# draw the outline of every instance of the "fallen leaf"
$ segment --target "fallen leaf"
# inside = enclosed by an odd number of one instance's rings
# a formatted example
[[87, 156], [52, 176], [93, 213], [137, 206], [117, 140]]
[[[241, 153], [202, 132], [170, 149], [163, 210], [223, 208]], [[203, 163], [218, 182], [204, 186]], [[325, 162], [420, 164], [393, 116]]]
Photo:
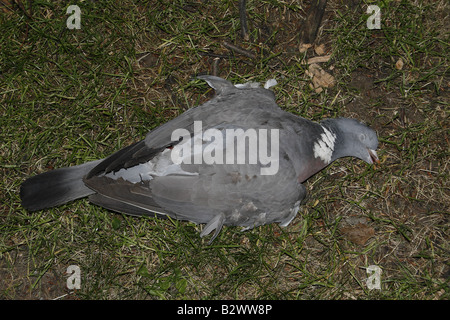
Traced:
[[312, 44], [305, 44], [301, 43], [299, 46], [299, 49], [300, 53], [306, 52], [308, 49], [312, 47]]
[[398, 70], [402, 70], [402, 69], [404, 65], [404, 63], [402, 59], [400, 58], [399, 58], [395, 65], [396, 69]]
[[375, 233], [375, 232], [373, 228], [368, 226], [367, 225], [362, 223], [359, 223], [354, 226], [346, 227], [341, 228], [340, 230], [344, 236], [345, 238], [354, 243], [360, 245], [364, 245], [370, 237], [371, 238]]
[[316, 54], [320, 56], [324, 54], [325, 52], [325, 45], [323, 44], [319, 44], [321, 45], [315, 46], [314, 50]]
[[323, 89], [324, 88], [330, 88], [334, 86], [335, 82], [335, 81], [334, 77], [325, 71], [317, 64], [311, 64], [308, 69], [306, 73], [306, 74], [312, 78], [312, 88], [318, 93], [320, 93]]
[[321, 56], [313, 57], [309, 59], [308, 59], [307, 63], [310, 64], [316, 63], [325, 62], [329, 61], [331, 57], [331, 55], [327, 55], [325, 56]]
[[156, 66], [158, 62], [158, 57], [157, 55], [150, 52], [146, 52], [137, 56], [137, 60], [139, 64], [140, 67], [145, 68], [151, 68]]

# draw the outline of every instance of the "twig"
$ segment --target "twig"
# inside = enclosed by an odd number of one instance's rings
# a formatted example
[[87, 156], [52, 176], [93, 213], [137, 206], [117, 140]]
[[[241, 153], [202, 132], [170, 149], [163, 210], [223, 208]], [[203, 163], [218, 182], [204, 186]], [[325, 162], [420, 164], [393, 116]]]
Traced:
[[325, 62], [329, 61], [331, 57], [331, 55], [327, 55], [325, 56], [321, 56], [313, 57], [309, 59], [308, 59], [307, 63], [309, 64]]
[[214, 76], [218, 76], [219, 72], [219, 66], [220, 58], [216, 57], [217, 58], [214, 58], [212, 66], [212, 75]]
[[30, 0], [28, 1], [29, 9], [29, 13], [26, 9], [20, 0], [16, 0], [14, 1], [16, 4], [20, 9], [28, 18], [32, 20], [33, 19], [32, 14], [32, 1]]
[[248, 27], [246, 13], [246, 0], [239, 0], [239, 14], [241, 30], [241, 35], [244, 40], [247, 41], [249, 40]]
[[226, 59], [230, 59], [233, 57], [229, 55], [218, 54], [211, 52], [199, 52], [198, 54], [202, 56], [205, 56], [215, 58]]
[[226, 41], [224, 41], [223, 44], [227, 49], [231, 50], [247, 57], [251, 59], [256, 59], [256, 55], [253, 53], [249, 51], [242, 48], [236, 46]]

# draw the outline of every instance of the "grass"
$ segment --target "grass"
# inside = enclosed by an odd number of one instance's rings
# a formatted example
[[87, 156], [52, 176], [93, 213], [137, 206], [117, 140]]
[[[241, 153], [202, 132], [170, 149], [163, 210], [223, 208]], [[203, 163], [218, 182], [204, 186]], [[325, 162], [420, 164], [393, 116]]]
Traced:
[[[66, 29], [66, 4], [60, 1], [24, 3], [27, 14], [16, 6], [1, 11], [0, 60], [0, 144], [1, 199], [0, 210], [0, 297], [6, 299], [328, 299], [449, 299], [449, 149], [448, 4], [444, 1], [380, 1], [382, 25], [381, 30], [367, 30], [365, 6], [374, 2], [354, 2], [329, 1], [317, 44], [323, 44], [333, 59], [320, 65], [335, 77], [337, 85], [318, 94], [310, 88], [306, 59], [314, 55], [313, 50], [299, 53], [297, 33], [310, 2], [247, 1], [250, 37], [248, 42], [241, 39], [236, 1], [125, 1], [80, 1], [82, 13], [81, 30]], [[280, 83], [274, 88], [279, 105], [286, 110], [313, 120], [338, 116], [354, 117], [371, 125], [379, 133], [381, 165], [374, 168], [354, 159], [341, 159], [305, 183], [309, 194], [296, 219], [286, 228], [268, 225], [243, 233], [237, 228], [225, 228], [211, 246], [198, 235], [200, 227], [191, 223], [118, 215], [80, 200], [57, 208], [31, 213], [20, 207], [19, 185], [26, 177], [55, 168], [77, 164], [104, 157], [116, 150], [142, 138], [150, 130], [211, 97], [211, 90], [192, 76], [212, 72], [213, 54], [220, 55], [219, 75], [235, 82], [276, 80]], [[356, 219], [374, 230], [373, 236], [360, 245], [343, 232]], [[382, 290], [368, 290], [366, 267], [377, 264], [382, 270]], [[72, 291], [66, 288], [68, 265], [79, 265], [82, 277], [81, 290]], [[225, 40], [256, 53], [256, 60], [233, 53], [223, 46]], [[151, 53], [145, 61], [136, 60], [144, 52]], [[401, 69], [394, 67], [399, 58], [405, 63]]]

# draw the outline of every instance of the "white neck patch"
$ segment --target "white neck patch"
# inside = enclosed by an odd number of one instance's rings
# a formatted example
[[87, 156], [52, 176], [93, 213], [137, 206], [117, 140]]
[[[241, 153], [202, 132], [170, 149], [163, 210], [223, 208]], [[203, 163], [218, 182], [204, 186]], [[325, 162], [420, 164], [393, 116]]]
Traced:
[[336, 135], [324, 127], [322, 126], [324, 133], [321, 134], [319, 139], [314, 143], [313, 152], [314, 150], [314, 156], [315, 158], [319, 158], [327, 164], [331, 163], [331, 158], [334, 150], [334, 146], [336, 138]]

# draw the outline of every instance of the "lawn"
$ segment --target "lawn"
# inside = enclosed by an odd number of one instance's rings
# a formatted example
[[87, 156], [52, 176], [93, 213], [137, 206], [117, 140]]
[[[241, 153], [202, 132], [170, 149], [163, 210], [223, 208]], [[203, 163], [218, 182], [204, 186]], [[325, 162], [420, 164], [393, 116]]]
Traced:
[[[385, 1], [329, 1], [314, 47], [300, 46], [298, 34], [311, 1], [247, 1], [248, 39], [241, 37], [238, 1], [155, 1], [0, 1], [0, 191], [0, 299], [449, 299], [449, 216], [450, 208], [449, 105], [449, 5], [446, 0]], [[340, 159], [305, 183], [309, 195], [290, 226], [267, 225], [242, 233], [238, 227], [225, 227], [212, 244], [198, 236], [202, 226], [187, 222], [120, 215], [80, 200], [56, 208], [30, 213], [20, 206], [19, 186], [27, 177], [53, 169], [98, 159], [145, 137], [148, 131], [212, 97], [214, 91], [194, 76], [214, 73], [235, 83], [276, 79], [279, 84], [272, 88], [282, 109], [312, 120], [341, 116], [359, 119], [374, 128], [379, 136], [379, 164], [373, 167], [357, 159]], [[312, 57], [324, 58], [317, 64], [334, 80], [331, 84], [314, 87], [310, 67]], [[366, 8], [371, 3], [380, 7], [381, 29], [368, 29]], [[81, 11], [80, 29], [67, 28], [68, 5], [77, 4]], [[67, 267], [74, 265], [81, 271], [80, 289], [67, 288]], [[370, 288], [368, 266], [381, 268], [380, 289]], [[237, 52], [232, 45], [246, 51]]]

